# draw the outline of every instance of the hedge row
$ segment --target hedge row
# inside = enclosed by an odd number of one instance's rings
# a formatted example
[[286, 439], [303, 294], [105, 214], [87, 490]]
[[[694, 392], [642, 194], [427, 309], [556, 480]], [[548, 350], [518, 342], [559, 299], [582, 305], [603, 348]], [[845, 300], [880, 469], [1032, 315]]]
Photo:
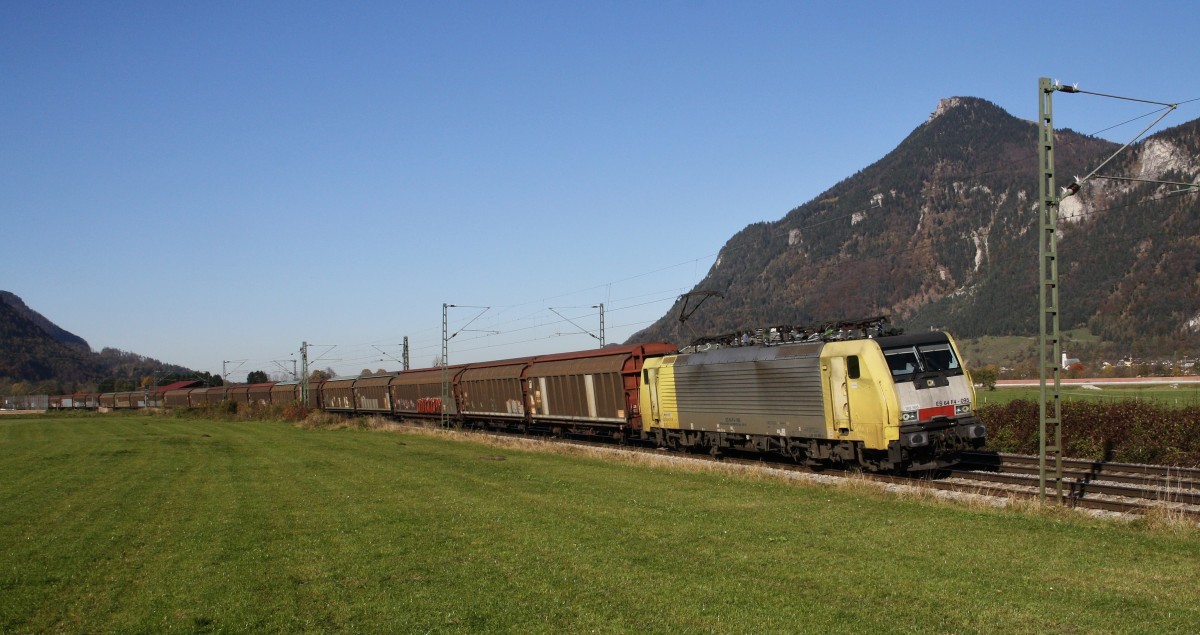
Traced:
[[[1200, 467], [1200, 405], [1181, 408], [1163, 406], [1144, 401], [1125, 400], [1114, 402], [1063, 402], [1062, 407], [1062, 429], [1064, 456], [1096, 460]], [[1029, 454], [1038, 454], [1039, 410], [1035, 401], [1018, 400], [1002, 405], [985, 405], [976, 412], [988, 427], [988, 447], [996, 451]]]

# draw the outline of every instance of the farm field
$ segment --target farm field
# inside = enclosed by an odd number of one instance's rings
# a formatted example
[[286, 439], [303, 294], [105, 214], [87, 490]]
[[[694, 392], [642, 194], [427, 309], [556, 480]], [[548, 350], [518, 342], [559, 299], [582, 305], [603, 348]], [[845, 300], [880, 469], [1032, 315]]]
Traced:
[[[1063, 384], [1061, 388], [1061, 397], [1063, 401], [1075, 400], [1090, 402], [1111, 402], [1129, 399], [1141, 400], [1160, 405], [1179, 407], [1200, 406], [1200, 384], [1190, 383], [1136, 386], [1104, 385], [1101, 380], [1095, 380], [1091, 387]], [[1015, 387], [998, 385], [996, 390], [991, 391], [976, 387], [976, 397], [980, 405], [993, 404], [1005, 404], [1019, 399], [1036, 403], [1039, 397], [1039, 389], [1036, 385]]]
[[729, 632], [910, 633], [1193, 632], [1200, 619], [1200, 535], [1193, 529], [1098, 520], [1071, 513], [1036, 513], [952, 505], [885, 494], [863, 483], [840, 487], [794, 483], [721, 471], [672, 468], [487, 445], [429, 434], [299, 428], [283, 423], [225, 423], [139, 414], [83, 417], [12, 416], [0, 420], [0, 632]]

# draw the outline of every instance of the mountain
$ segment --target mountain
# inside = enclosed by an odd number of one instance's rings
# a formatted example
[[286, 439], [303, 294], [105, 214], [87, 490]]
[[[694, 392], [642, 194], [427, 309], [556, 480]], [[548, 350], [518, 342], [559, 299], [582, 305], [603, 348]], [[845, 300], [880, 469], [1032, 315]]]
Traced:
[[0, 302], [8, 305], [21, 315], [35, 324], [55, 340], [63, 344], [77, 348], [83, 351], [91, 352], [91, 348], [84, 339], [61, 328], [37, 312], [29, 308], [19, 296], [7, 291], [0, 290]]
[[213, 380], [211, 376], [133, 353], [107, 347], [94, 353], [85, 340], [64, 330], [26, 305], [21, 298], [7, 291], [0, 291], [0, 394], [9, 394], [17, 383], [29, 384], [23, 389], [41, 393], [72, 392], [77, 389], [95, 390], [132, 389], [145, 377], [165, 381], [187, 377], [199, 377], [207, 382]]
[[[889, 154], [776, 221], [751, 224], [731, 238], [695, 291], [716, 292], [682, 325], [678, 320], [681, 302], [630, 341], [662, 339], [684, 345], [699, 336], [781, 324], [798, 324], [885, 314], [910, 331], [939, 327], [963, 337], [1038, 334], [1038, 132], [1036, 123], [1016, 118], [984, 99], [957, 97], [941, 100], [936, 110]], [[1179, 186], [1097, 179], [1088, 180], [1077, 195], [1064, 200], [1060, 208], [1059, 267], [1062, 329], [1088, 327], [1113, 347], [1139, 354], [1200, 347], [1200, 194], [1178, 192]], [[1117, 156], [1101, 174], [1152, 180], [1194, 182], [1200, 173], [1200, 123], [1199, 119], [1153, 135]], [[1119, 149], [1118, 144], [1062, 129], [1056, 131], [1055, 176], [1060, 187], [1091, 171]]]
[[[55, 338], [51, 333], [54, 329], [70, 335], [57, 327], [48, 329], [29, 315], [33, 311], [16, 309], [6, 296], [4, 301], [0, 301], [0, 377], [29, 382], [39, 382], [61, 378], [76, 380], [91, 379], [100, 376], [100, 369], [90, 349], [82, 350], [76, 345], [65, 343]], [[5, 292], [7, 296], [12, 296], [24, 308], [24, 303], [14, 295]], [[48, 320], [34, 313], [48, 325]]]

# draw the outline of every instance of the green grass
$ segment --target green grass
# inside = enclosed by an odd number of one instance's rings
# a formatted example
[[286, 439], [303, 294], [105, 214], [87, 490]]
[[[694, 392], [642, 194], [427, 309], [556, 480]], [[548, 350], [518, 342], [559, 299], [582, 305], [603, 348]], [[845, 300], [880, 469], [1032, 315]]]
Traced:
[[431, 436], [354, 430], [303, 430], [277, 423], [220, 423], [149, 416], [0, 418], [0, 632], [733, 632], [894, 633], [1193, 632], [1200, 619], [1200, 541], [1195, 530], [1166, 530], [1087, 519], [1073, 514], [1028, 514], [896, 498], [863, 486], [840, 489], [704, 471], [689, 471], [485, 445]]
[[1031, 351], [1036, 350], [1037, 337], [1009, 336], [984, 336], [977, 338], [965, 338], [958, 341], [960, 351], [968, 368], [981, 367], [988, 364], [1005, 365], [1012, 365], [1015, 360], [1029, 355]]
[[[957, 340], [960, 351], [968, 368], [975, 368], [990, 364], [1001, 366], [1016, 366], [1021, 360], [1036, 359], [1038, 340], [1037, 335], [1031, 336], [983, 336], [975, 338], [962, 338]], [[1103, 340], [1085, 328], [1062, 330], [1064, 349], [1074, 356], [1082, 349], [1103, 345]], [[1085, 359], [1089, 367], [1099, 368], [1100, 359]]]
[[[1141, 400], [1160, 405], [1176, 407], [1200, 406], [1200, 385], [1192, 384], [1181, 384], [1176, 388], [1166, 385], [1137, 386], [1131, 387], [1127, 386], [1115, 387], [1098, 384], [1095, 389], [1087, 389], [1076, 386], [1061, 386], [1061, 397], [1063, 401], [1112, 402], [1130, 399]], [[1005, 404], [1019, 399], [1036, 402], [1039, 397], [1039, 387], [998, 387], [993, 391], [976, 388], [976, 396], [979, 404]]]

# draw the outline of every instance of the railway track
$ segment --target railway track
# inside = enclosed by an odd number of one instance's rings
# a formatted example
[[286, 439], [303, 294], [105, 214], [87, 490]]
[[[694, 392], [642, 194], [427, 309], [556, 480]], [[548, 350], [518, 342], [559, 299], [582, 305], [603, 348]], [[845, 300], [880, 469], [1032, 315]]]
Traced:
[[[1064, 463], [1064, 504], [1072, 508], [1124, 514], [1144, 515], [1155, 509], [1200, 522], [1200, 470], [1159, 466], [1099, 463], [1072, 459], [1070, 471]], [[963, 494], [987, 496], [1005, 499], [1038, 500], [1040, 495], [1036, 457], [992, 454], [992, 460], [980, 461], [981, 457], [990, 457], [985, 453], [978, 453], [955, 468], [916, 476], [861, 473], [861, 477], [873, 481]], [[753, 463], [783, 470], [813, 473], [811, 469], [786, 462], [764, 463], [762, 459], [752, 460], [700, 457], [708, 460]], [[1046, 488], [1051, 501], [1056, 496], [1052, 480]]]
[[[1123, 464], [1064, 459], [1064, 502], [1068, 507], [1125, 514], [1143, 515], [1153, 510], [1162, 510], [1200, 522], [1200, 470], [1165, 466]], [[876, 482], [971, 495], [978, 495], [1009, 499], [1035, 500], [1040, 498], [1037, 457], [972, 451], [963, 455], [963, 461], [953, 469], [918, 475], [902, 475], [855, 472], [855, 476]], [[669, 451], [641, 445], [617, 445], [610, 441], [538, 437], [476, 430], [478, 434], [496, 435], [503, 439], [523, 438], [633, 454], [639, 453], [680, 459], [763, 468], [809, 476], [815, 479], [850, 475], [847, 471], [832, 469], [815, 470], [780, 458], [726, 454], [715, 457], [706, 454]], [[1048, 482], [1047, 491], [1052, 501], [1054, 497], [1053, 482]]]
[[[1072, 507], [1128, 513], [1145, 513], [1152, 509], [1161, 509], [1200, 520], [1200, 470], [1168, 466], [1116, 463], [1071, 459], [1063, 459], [1063, 488], [1064, 503]], [[1038, 457], [994, 453], [970, 452], [963, 454], [961, 463], [946, 473], [944, 481], [965, 484], [978, 483], [992, 491], [1007, 492], [1025, 497], [1040, 496], [1038, 477]], [[1052, 480], [1047, 482], [1047, 494], [1053, 496], [1056, 488]]]

